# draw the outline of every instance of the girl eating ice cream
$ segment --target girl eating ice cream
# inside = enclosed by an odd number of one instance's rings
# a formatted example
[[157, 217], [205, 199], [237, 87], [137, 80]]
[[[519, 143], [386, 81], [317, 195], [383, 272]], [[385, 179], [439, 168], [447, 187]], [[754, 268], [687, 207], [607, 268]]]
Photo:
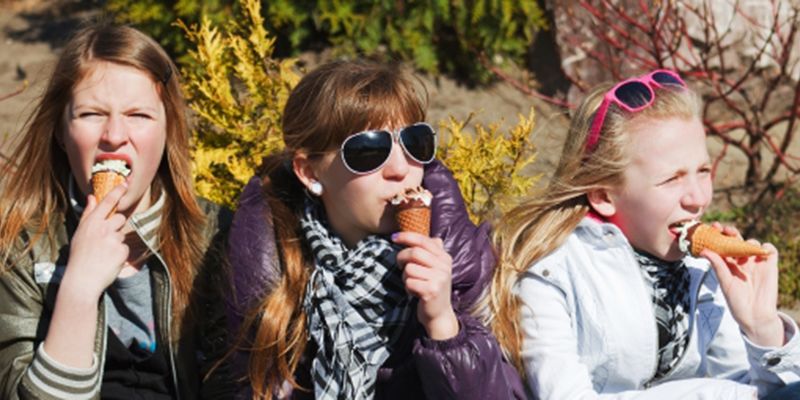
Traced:
[[[253, 398], [382, 399], [506, 399], [523, 397], [518, 375], [503, 359], [495, 339], [468, 311], [487, 285], [494, 259], [486, 229], [471, 224], [457, 186], [448, 170], [434, 160], [436, 143], [434, 129], [425, 122], [425, 103], [413, 81], [396, 67], [360, 61], [326, 63], [304, 77], [290, 95], [282, 118], [285, 152], [265, 160], [263, 177], [252, 179], [243, 192], [231, 230], [229, 260], [232, 271], [231, 319], [242, 336], [239, 346], [248, 362], [247, 374]], [[415, 232], [399, 232], [391, 200], [395, 195], [421, 185], [432, 192], [430, 236]]]
[[225, 216], [217, 206], [195, 198], [192, 188], [187, 122], [176, 68], [156, 42], [131, 27], [95, 26], [82, 29], [65, 46], [43, 95], [28, 124], [21, 143], [0, 177], [0, 399], [168, 399], [231, 398], [225, 364], [209, 375], [208, 371], [225, 353], [224, 311], [216, 292], [222, 240]]
[[[542, 197], [529, 199], [506, 215], [495, 235], [502, 259], [496, 272], [490, 299], [494, 331], [525, 376], [535, 396], [544, 399], [749, 399], [764, 395], [783, 396], [782, 387], [800, 380], [800, 333], [794, 321], [776, 310], [778, 253], [772, 245], [753, 243], [756, 250], [765, 250], [766, 255], [725, 259], [710, 249], [700, 249], [699, 258], [685, 254], [689, 247], [680, 245], [682, 233], [705, 212], [712, 196], [711, 166], [697, 97], [673, 71], [660, 70], [594, 91], [583, 102], [574, 115], [558, 168]], [[724, 234], [735, 237], [737, 231], [725, 227]]]

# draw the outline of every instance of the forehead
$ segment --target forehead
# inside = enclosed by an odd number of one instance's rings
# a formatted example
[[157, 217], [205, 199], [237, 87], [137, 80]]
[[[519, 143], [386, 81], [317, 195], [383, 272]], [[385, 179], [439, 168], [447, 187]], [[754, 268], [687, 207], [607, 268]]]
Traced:
[[708, 155], [705, 131], [699, 119], [669, 118], [671, 119], [650, 119], [628, 127], [629, 141], [628, 149], [632, 164], [648, 170], [660, 170], [679, 169], [683, 167], [691, 167], [708, 161]]
[[94, 61], [87, 64], [81, 78], [76, 83], [73, 89], [73, 95], [78, 95], [82, 92], [94, 89], [101, 89], [104, 87], [111, 89], [113, 93], [120, 94], [135, 92], [139, 94], [151, 94], [160, 95], [159, 87], [147, 72], [130, 66], [104, 61]]
[[409, 125], [410, 124], [418, 121], [406, 121], [406, 118], [399, 116], [392, 116], [392, 117], [381, 119], [376, 119], [369, 122], [368, 126], [362, 130], [378, 130], [380, 129], [393, 131]]

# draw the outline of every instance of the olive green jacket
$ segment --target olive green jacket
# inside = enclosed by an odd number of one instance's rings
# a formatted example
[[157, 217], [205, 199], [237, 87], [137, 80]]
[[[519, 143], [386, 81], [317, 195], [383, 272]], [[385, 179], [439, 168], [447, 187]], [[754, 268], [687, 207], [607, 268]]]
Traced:
[[[95, 345], [95, 354], [99, 372], [87, 375], [83, 371], [54, 367], [50, 360], [36, 352], [47, 333], [59, 285], [69, 254], [69, 242], [78, 222], [77, 216], [71, 211], [53, 221], [54, 243], [44, 237], [36, 242], [32, 252], [22, 252], [32, 234], [26, 231], [20, 238], [10, 263], [0, 275], [0, 398], [8, 400], [17, 399], [99, 399], [106, 351], [107, 331], [104, 302], [100, 298]], [[206, 254], [203, 264], [196, 273], [190, 298], [190, 312], [183, 322], [178, 335], [173, 335], [171, 324], [171, 290], [169, 269], [157, 251], [148, 259], [153, 287], [154, 317], [158, 331], [157, 340], [167, 347], [174, 392], [179, 399], [231, 398], [232, 385], [228, 363], [221, 363], [209, 374], [217, 362], [223, 358], [228, 343], [223, 306], [218, 293], [222, 286], [221, 281], [223, 248], [231, 216], [229, 211], [202, 199], [200, 204], [208, 218], [204, 231]], [[142, 235], [141, 227], [132, 219], [136, 232]], [[29, 373], [28, 368], [41, 369], [35, 373]], [[176, 342], [167, 340], [171, 337], [180, 337]]]

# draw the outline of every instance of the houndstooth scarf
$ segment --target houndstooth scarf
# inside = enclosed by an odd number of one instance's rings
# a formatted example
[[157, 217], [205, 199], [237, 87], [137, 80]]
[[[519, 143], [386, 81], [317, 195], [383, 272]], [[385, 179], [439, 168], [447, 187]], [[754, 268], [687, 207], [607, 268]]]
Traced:
[[392, 346], [400, 336], [405, 324], [413, 314], [413, 305], [404, 289], [400, 269], [396, 262], [397, 247], [387, 240], [378, 236], [369, 236], [350, 249], [328, 229], [323, 210], [308, 200], [301, 221], [303, 233], [315, 259], [315, 268], [308, 283], [303, 306], [307, 315], [310, 336], [317, 345], [311, 372], [316, 399], [371, 399], [375, 393], [375, 385], [378, 369], [392, 352]]
[[689, 338], [689, 320], [688, 315], [690, 304], [690, 297], [689, 288], [690, 278], [689, 273], [682, 260], [673, 262], [664, 261], [649, 254], [636, 250], [635, 254], [652, 297], [658, 330], [659, 347], [657, 354], [657, 366], [656, 373], [650, 381], [654, 381], [667, 375], [677, 364], [686, 350]]

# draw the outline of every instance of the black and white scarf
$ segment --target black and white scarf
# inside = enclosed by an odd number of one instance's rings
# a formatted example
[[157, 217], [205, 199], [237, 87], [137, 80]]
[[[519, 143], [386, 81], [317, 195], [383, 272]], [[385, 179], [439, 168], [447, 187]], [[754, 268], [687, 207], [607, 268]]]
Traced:
[[307, 286], [303, 305], [308, 317], [309, 334], [318, 347], [312, 363], [311, 373], [316, 399], [371, 399], [374, 395], [378, 369], [389, 356], [406, 323], [413, 314], [414, 306], [404, 289], [401, 270], [395, 261], [398, 247], [386, 239], [378, 236], [369, 236], [350, 249], [328, 228], [323, 209], [311, 201], [307, 201], [301, 223], [303, 233], [315, 259], [315, 267]]
[[649, 254], [636, 250], [635, 254], [642, 271], [644, 279], [651, 292], [658, 331], [658, 337], [659, 343], [657, 355], [657, 367], [656, 372], [651, 381], [654, 381], [667, 375], [677, 364], [686, 350], [689, 338], [689, 321], [688, 314], [690, 306], [690, 274], [682, 260], [672, 262], [664, 261]]

